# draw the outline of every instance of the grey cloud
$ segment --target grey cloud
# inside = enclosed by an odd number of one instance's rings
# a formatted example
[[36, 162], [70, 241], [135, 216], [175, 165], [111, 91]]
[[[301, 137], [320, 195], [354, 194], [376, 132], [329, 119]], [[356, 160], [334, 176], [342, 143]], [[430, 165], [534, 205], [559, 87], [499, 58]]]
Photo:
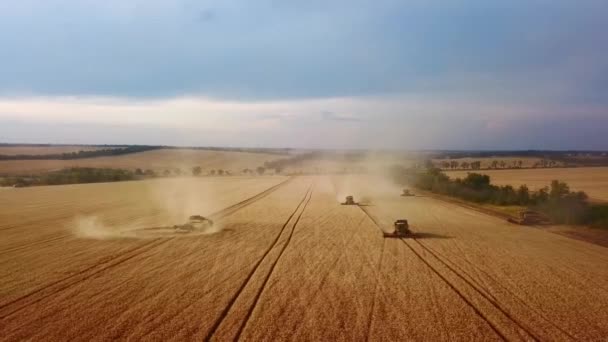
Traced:
[[[422, 97], [437, 103], [466, 103], [430, 116], [392, 107], [387, 113], [372, 107], [316, 110], [303, 117], [300, 110], [285, 108], [285, 115], [251, 112], [258, 120], [275, 120], [283, 128], [272, 135], [249, 132], [233, 144], [287, 145], [296, 136], [301, 144], [333, 145], [365, 143], [416, 148], [557, 148], [574, 146], [608, 148], [606, 139], [597, 129], [608, 125], [604, 118], [608, 112], [608, 30], [606, 0], [523, 0], [501, 1], [472, 0], [454, 1], [426, 0], [276, 1], [214, 0], [128, 1], [23, 0], [0, 2], [0, 97], [31, 96], [117, 97], [127, 101], [191, 96], [202, 96], [245, 103], [268, 101], [287, 102], [291, 99], [314, 98]], [[499, 130], [491, 130], [486, 117], [473, 109], [492, 105], [504, 117]], [[6, 137], [34, 137], [23, 124], [12, 131], [2, 122], [0, 134]], [[105, 128], [127, 139], [145, 139], [128, 130]], [[215, 134], [215, 144], [230, 144], [230, 140]], [[519, 112], [519, 108], [534, 108], [533, 118]], [[416, 109], [425, 114], [427, 103]], [[168, 145], [174, 140], [163, 138]]]
[[[392, 93], [432, 93], [443, 96], [464, 91], [483, 95], [489, 91], [515, 98], [529, 94], [530, 86], [554, 100], [603, 102], [608, 75], [607, 25], [601, 14], [608, 12], [608, 3], [599, 1], [527, 1], [491, 2], [476, 0], [454, 2], [432, 1], [338, 1], [334, 2], [208, 1], [202, 4], [191, 1], [110, 1], [98, 2], [25, 0], [0, 4], [0, 94], [29, 93], [48, 95], [102, 95], [128, 97], [168, 97], [189, 94], [199, 94], [232, 99], [254, 99], [353, 96]], [[481, 76], [496, 81], [489, 90], [482, 86], [454, 81]], [[565, 93], [551, 93], [556, 82], [564, 83]]]

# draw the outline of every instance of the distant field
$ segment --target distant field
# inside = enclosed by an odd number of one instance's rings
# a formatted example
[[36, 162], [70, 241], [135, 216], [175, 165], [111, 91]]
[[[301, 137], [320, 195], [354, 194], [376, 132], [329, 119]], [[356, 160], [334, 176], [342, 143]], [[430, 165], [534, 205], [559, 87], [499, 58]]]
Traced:
[[195, 166], [199, 166], [205, 171], [218, 168], [238, 172], [245, 168], [254, 169], [264, 163], [281, 157], [280, 155], [257, 153], [197, 150], [162, 149], [117, 156], [112, 156], [71, 160], [30, 160], [0, 161], [0, 174], [18, 174], [49, 171], [70, 167], [94, 167], [103, 168], [146, 169], [161, 170], [177, 168], [188, 170]]
[[94, 151], [104, 149], [111, 149], [112, 147], [83, 146], [16, 146], [14, 147], [0, 146], [0, 155], [46, 155], [57, 154], [70, 153], [82, 151]]
[[[511, 170], [481, 170], [480, 172], [491, 177], [492, 183], [500, 185], [505, 185], [510, 184], [514, 186], [525, 184], [532, 189], [538, 189], [549, 185], [552, 180], [559, 180], [568, 183], [573, 190], [584, 191], [594, 200], [608, 201], [608, 167], [582, 167], [580, 168], [563, 168], [541, 169]], [[467, 171], [448, 171], [447, 174], [451, 177], [466, 177]]]

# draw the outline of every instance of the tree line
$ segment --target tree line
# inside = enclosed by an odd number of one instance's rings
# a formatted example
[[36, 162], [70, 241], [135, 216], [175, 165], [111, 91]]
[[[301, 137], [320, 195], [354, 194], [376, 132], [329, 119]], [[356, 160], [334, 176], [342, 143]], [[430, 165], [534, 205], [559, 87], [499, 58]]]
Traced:
[[69, 160], [100, 157], [109, 156], [115, 156], [148, 151], [163, 148], [158, 146], [128, 146], [123, 148], [112, 148], [96, 150], [72, 152], [67, 153], [32, 155], [0, 155], [0, 160]]
[[70, 168], [66, 169], [33, 175], [23, 176], [9, 176], [0, 178], [0, 186], [7, 186], [24, 187], [29, 186], [52, 185], [74, 184], [87, 183], [111, 182], [126, 181], [136, 179], [135, 174], [129, 170], [102, 168]]
[[[445, 170], [449, 169], [454, 170], [478, 170], [482, 169], [481, 161], [474, 161], [470, 162], [464, 161], [460, 162], [456, 160], [445, 160], [433, 163], [434, 166]], [[499, 160], [493, 160], [485, 169], [514, 169], [523, 168], [524, 164], [523, 160], [515, 160], [511, 161]], [[554, 160], [540, 159], [532, 165], [532, 168], [547, 168], [558, 167], [560, 164]]]
[[[162, 171], [155, 171], [151, 169], [145, 169], [137, 168], [134, 172], [135, 175], [139, 177], [162, 177], [179, 176], [188, 175], [187, 171], [179, 168], [166, 169]], [[195, 176], [229, 176], [233, 175], [232, 171], [228, 170], [220, 169], [211, 169], [205, 175], [201, 166], [195, 166], [190, 169], [190, 175]], [[266, 168], [260, 166], [254, 170], [247, 168], [243, 169], [240, 173], [247, 175], [252, 175], [256, 174], [260, 175], [264, 175], [266, 171]]]
[[[60, 170], [36, 174], [12, 176], [8, 175], [0, 177], [0, 186], [6, 186], [23, 187], [49, 185], [76, 184], [87, 183], [110, 182], [138, 180], [147, 178], [181, 176], [187, 175], [187, 172], [179, 168], [167, 169], [158, 172], [151, 169], [144, 169], [138, 168], [133, 171], [124, 169], [100, 168], [75, 167]], [[220, 169], [212, 169], [205, 175], [212, 176], [231, 176], [232, 172], [228, 170]], [[259, 167], [254, 170], [250, 169], [245, 169], [241, 172], [246, 175], [264, 175], [266, 170], [264, 167]], [[191, 176], [203, 176], [203, 171], [200, 166], [196, 166], [191, 169]]]
[[587, 196], [583, 191], [571, 191], [566, 183], [555, 180], [548, 186], [532, 192], [525, 184], [515, 189], [512, 185], [498, 186], [492, 184], [490, 176], [477, 173], [469, 173], [465, 178], [451, 179], [438, 168], [430, 167], [423, 170], [417, 169], [406, 169], [400, 166], [392, 166], [390, 173], [394, 181], [403, 185], [408, 184], [417, 188], [439, 194], [457, 198], [476, 203], [487, 203], [502, 206], [514, 205], [526, 207], [543, 213], [555, 223], [564, 224], [587, 224], [600, 227], [608, 227], [608, 205], [590, 204]]

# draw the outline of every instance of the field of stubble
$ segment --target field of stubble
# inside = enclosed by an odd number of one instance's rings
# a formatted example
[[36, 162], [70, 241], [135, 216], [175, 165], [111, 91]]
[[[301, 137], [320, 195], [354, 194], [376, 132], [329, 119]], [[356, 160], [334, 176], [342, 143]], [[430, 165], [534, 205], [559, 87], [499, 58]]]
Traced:
[[[608, 249], [539, 230], [512, 225], [486, 215], [426, 197], [401, 198], [397, 189], [368, 177], [318, 176], [290, 178], [275, 177], [180, 179], [2, 190], [0, 196], [0, 327], [3, 340], [108, 340], [112, 339], [161, 340], [485, 340], [603, 340], [608, 333]], [[193, 213], [212, 217], [221, 231], [210, 234], [178, 234], [156, 235], [144, 228], [179, 223]], [[383, 239], [382, 234], [396, 218], [408, 218], [416, 235], [410, 239]], [[337, 198], [348, 192], [367, 199], [368, 206], [340, 206]]]

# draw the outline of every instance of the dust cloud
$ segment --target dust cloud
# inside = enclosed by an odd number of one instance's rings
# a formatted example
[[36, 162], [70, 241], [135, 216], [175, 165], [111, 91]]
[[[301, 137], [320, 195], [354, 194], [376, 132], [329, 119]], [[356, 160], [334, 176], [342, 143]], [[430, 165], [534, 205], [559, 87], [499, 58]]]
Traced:
[[95, 216], [84, 216], [80, 217], [77, 217], [72, 224], [74, 235], [80, 238], [84, 238], [100, 240], [115, 239], [133, 237], [135, 237], [130, 230], [123, 227], [111, 227], [102, 223], [99, 217]]
[[194, 215], [209, 216], [223, 208], [228, 199], [219, 189], [226, 189], [225, 182], [230, 180], [222, 178], [204, 178], [184, 176], [180, 177], [149, 180], [139, 184], [136, 191], [121, 193], [116, 193], [116, 201], [125, 202], [124, 206], [119, 209], [104, 213], [99, 213], [94, 216], [85, 216], [77, 217], [72, 224], [73, 234], [79, 237], [93, 239], [148, 238], [178, 236], [182, 237], [215, 234], [223, 231], [222, 223], [216, 222], [211, 226], [201, 229], [183, 229], [189, 222], [189, 218]]
[[[391, 166], [398, 165], [406, 167], [414, 165], [417, 161], [406, 159], [400, 155], [382, 154], [367, 152], [354, 163], [340, 165], [342, 169], [347, 170], [347, 172], [331, 177], [335, 192], [337, 201], [341, 202], [345, 201], [346, 196], [353, 196], [356, 202], [363, 204], [370, 204], [377, 200], [384, 198], [393, 198], [402, 192], [402, 187], [394, 183], [390, 176], [388, 171]], [[348, 172], [348, 170], [353, 170], [356, 172]]]

